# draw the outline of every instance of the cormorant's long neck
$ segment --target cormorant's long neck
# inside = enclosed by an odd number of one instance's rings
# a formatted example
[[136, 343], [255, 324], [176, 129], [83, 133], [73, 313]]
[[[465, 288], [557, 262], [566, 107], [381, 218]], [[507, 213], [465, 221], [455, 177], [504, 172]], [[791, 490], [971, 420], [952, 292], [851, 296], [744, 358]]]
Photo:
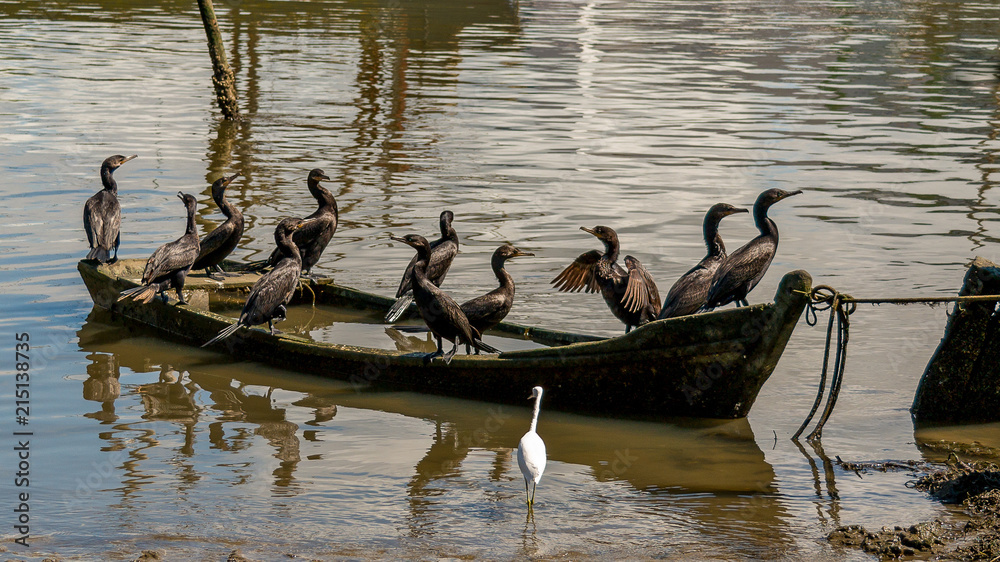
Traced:
[[116, 194], [117, 194], [117, 184], [113, 176], [114, 168], [113, 170], [110, 166], [102, 165], [101, 172], [101, 178], [104, 189]]
[[233, 218], [234, 216], [241, 219], [242, 215], [240, 210], [227, 200], [224, 190], [217, 197], [214, 197], [216, 204], [224, 215], [228, 218]]
[[718, 232], [720, 219], [715, 217], [707, 217], [703, 227], [704, 239], [709, 256], [724, 256], [726, 252], [724, 244], [722, 239]]
[[754, 209], [754, 217], [756, 226], [762, 235], [772, 236], [777, 239], [778, 233], [776, 225], [772, 220], [768, 218], [767, 213], [770, 205], [755, 204]]
[[284, 257], [292, 258], [297, 260], [301, 260], [300, 253], [297, 245], [293, 243], [290, 234], [282, 232], [275, 236], [275, 239], [277, 247]]
[[186, 235], [196, 234], [197, 231], [195, 221], [196, 209], [195, 205], [189, 205], [187, 208], [187, 220], [185, 234]]
[[413, 275], [414, 282], [423, 281], [431, 282], [427, 278], [426, 270], [430, 259], [430, 251], [429, 244], [425, 246], [419, 246], [415, 248], [417, 252], [417, 260], [414, 264]]
[[513, 280], [509, 273], [504, 268], [506, 259], [502, 256], [494, 256], [491, 261], [492, 269], [499, 282], [499, 286], [502, 288], [508, 288], [508, 286], [512, 292], [514, 288]]
[[537, 424], [540, 409], [541, 393], [536, 398], [534, 406], [533, 415], [530, 427], [529, 432], [535, 432]]
[[332, 209], [334, 213], [338, 213], [337, 203], [332, 193], [324, 187], [319, 184], [319, 181], [309, 178], [307, 181], [308, 188], [310, 192], [317, 201], [320, 209], [324, 208], [328, 208]]
[[619, 256], [619, 240], [615, 237], [603, 241], [605, 248], [605, 253], [603, 258], [613, 262], [616, 261]]

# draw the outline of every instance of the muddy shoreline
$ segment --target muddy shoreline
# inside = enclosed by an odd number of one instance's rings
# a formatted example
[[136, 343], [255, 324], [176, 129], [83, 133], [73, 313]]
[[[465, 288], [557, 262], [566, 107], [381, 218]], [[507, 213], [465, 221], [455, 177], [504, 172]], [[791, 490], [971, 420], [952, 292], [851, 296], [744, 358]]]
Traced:
[[991, 461], [962, 461], [953, 451], [945, 464], [939, 464], [916, 461], [890, 461], [878, 463], [851, 463], [838, 460], [840, 468], [861, 474], [879, 471], [912, 470], [922, 474], [907, 485], [925, 492], [942, 503], [960, 506], [968, 521], [945, 523], [940, 520], [916, 522], [908, 526], [883, 527], [875, 531], [859, 525], [841, 526], [828, 535], [828, 541], [835, 547], [859, 549], [883, 559], [925, 558], [929, 556], [943, 560], [997, 560], [1000, 556], [1000, 466]]

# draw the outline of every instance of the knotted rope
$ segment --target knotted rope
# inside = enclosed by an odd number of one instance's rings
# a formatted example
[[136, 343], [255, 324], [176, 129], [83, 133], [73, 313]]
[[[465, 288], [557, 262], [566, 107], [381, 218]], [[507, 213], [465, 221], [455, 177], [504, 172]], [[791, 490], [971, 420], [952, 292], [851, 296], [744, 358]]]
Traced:
[[822, 371], [817, 396], [809, 413], [792, 438], [795, 441], [805, 430], [818, 410], [824, 395], [827, 381], [833, 329], [836, 319], [837, 341], [832, 377], [830, 375], [830, 391], [822, 414], [814, 429], [806, 438], [810, 441], [820, 439], [822, 430], [832, 413], [837, 401], [842, 384], [847, 354], [847, 346], [849, 339], [850, 315], [854, 313], [859, 303], [868, 304], [923, 304], [932, 305], [952, 302], [956, 303], [1000, 301], [1000, 295], [986, 295], [939, 297], [877, 298], [860, 299], [856, 298], [825, 285], [820, 285], [813, 288], [808, 294], [810, 299], [806, 310], [806, 323], [814, 327], [818, 322], [818, 312], [830, 310], [826, 339]]
[[814, 327], [818, 321], [818, 312], [829, 309], [830, 313], [827, 329], [824, 357], [818, 393], [811, 410], [792, 438], [796, 441], [806, 428], [817, 411], [824, 395], [828, 373], [831, 341], [835, 318], [837, 326], [837, 345], [833, 373], [830, 384], [830, 391], [825, 408], [814, 430], [807, 436], [807, 440], [819, 439], [823, 428], [832, 413], [837, 400], [842, 383], [847, 354], [847, 346], [849, 339], [850, 316], [857, 308], [850, 295], [843, 295], [829, 286], [821, 285], [813, 288], [809, 295], [810, 300], [807, 306], [806, 315], [807, 324]]

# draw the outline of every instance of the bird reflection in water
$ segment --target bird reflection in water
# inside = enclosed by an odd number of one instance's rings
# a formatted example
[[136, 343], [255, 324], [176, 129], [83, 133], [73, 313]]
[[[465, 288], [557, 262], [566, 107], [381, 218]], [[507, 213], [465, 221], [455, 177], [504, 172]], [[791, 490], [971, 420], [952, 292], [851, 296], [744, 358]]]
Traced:
[[[222, 418], [228, 421], [242, 421], [256, 425], [252, 435], [264, 437], [275, 450], [273, 457], [279, 460], [279, 464], [272, 472], [275, 488], [287, 494], [295, 481], [294, 473], [301, 459], [299, 439], [297, 435], [298, 425], [286, 419], [286, 409], [275, 407], [272, 397], [275, 388], [269, 387], [263, 395], [247, 392], [246, 385], [241, 384], [236, 387], [231, 386], [208, 388], [216, 408], [223, 412]], [[210, 438], [216, 447], [231, 450], [248, 448], [251, 437], [239, 428], [233, 439], [241, 443], [235, 448], [227, 443], [222, 423], [217, 423], [210, 429]]]
[[91, 353], [86, 356], [92, 362], [87, 367], [88, 378], [83, 384], [83, 399], [101, 403], [101, 411], [85, 414], [86, 417], [96, 419], [104, 423], [112, 423], [117, 421], [118, 417], [115, 411], [115, 401], [121, 395], [120, 370], [117, 356], [113, 354]]
[[[498, 446], [503, 437], [498, 434], [503, 422], [502, 414], [491, 413], [482, 426], [472, 430], [474, 426], [459, 422], [455, 423], [436, 421], [432, 443], [425, 454], [414, 468], [414, 474], [407, 485], [410, 510], [409, 522], [410, 536], [416, 537], [434, 533], [438, 521], [434, 509], [442, 506], [438, 499], [445, 493], [442, 486], [447, 480], [462, 476], [460, 468], [472, 450], [479, 449], [492, 452], [494, 456], [488, 478], [491, 483], [502, 483], [511, 466], [511, 448]], [[506, 491], [501, 486], [494, 493], [484, 488], [489, 503], [502, 502], [506, 497]]]
[[[169, 365], [163, 365], [157, 382], [138, 385], [135, 390], [142, 402], [145, 413], [141, 416], [145, 419], [178, 422], [184, 427], [184, 443], [179, 451], [188, 457], [194, 454], [195, 429], [201, 408], [197, 404], [194, 397], [199, 388], [191, 380], [185, 381], [186, 372], [178, 372]], [[184, 470], [193, 471], [193, 467], [186, 465]], [[193, 480], [198, 478], [188, 475], [186, 479]]]
[[429, 331], [422, 330], [417, 334], [423, 334], [427, 337], [423, 338], [419, 335], [407, 335], [395, 327], [385, 327], [385, 334], [392, 340], [396, 347], [397, 351], [404, 353], [429, 353], [436, 350], [436, 346]]
[[135, 389], [141, 400], [146, 413], [141, 417], [151, 420], [166, 420], [193, 423], [197, 421], [197, 416], [200, 410], [195, 401], [194, 396], [199, 388], [191, 381], [184, 382], [188, 372], [178, 372], [169, 365], [163, 365], [157, 382], [138, 385]]
[[[311, 395], [308, 395], [303, 398], [292, 403], [293, 406], [305, 408], [312, 408], [314, 419], [304, 422], [307, 426], [320, 427], [326, 422], [330, 421], [338, 414], [338, 406], [327, 399]], [[304, 432], [303, 436], [310, 440], [315, 440]], [[315, 432], [307, 432], [314, 435]]]

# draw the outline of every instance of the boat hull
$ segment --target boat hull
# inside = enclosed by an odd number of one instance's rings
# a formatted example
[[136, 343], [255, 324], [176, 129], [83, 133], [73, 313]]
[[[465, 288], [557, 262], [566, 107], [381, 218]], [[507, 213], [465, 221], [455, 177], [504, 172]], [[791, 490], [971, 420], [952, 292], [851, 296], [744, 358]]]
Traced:
[[[503, 403], [523, 405], [532, 386], [546, 387], [546, 408], [630, 419], [664, 419], [676, 417], [739, 418], [747, 415], [764, 383], [773, 371], [807, 301], [812, 278], [802, 270], [784, 275], [773, 303], [652, 322], [621, 336], [606, 339], [504, 323], [497, 329], [554, 346], [494, 355], [456, 355], [449, 366], [438, 361], [426, 365], [421, 356], [380, 349], [323, 343], [288, 334], [272, 335], [261, 329], [242, 329], [213, 347], [240, 359], [258, 361], [290, 370], [348, 381], [359, 388], [383, 387]], [[140, 260], [123, 260], [111, 265], [84, 260], [77, 266], [96, 306], [109, 310], [124, 322], [146, 326], [171, 339], [201, 345], [235, 320], [206, 310], [209, 299], [244, 299], [254, 278], [248, 275], [222, 285], [190, 276], [191, 306], [157, 300], [147, 304], [117, 300], [119, 292], [134, 286], [141, 269]], [[314, 280], [309, 284], [317, 303], [382, 311], [387, 310], [394, 300]], [[304, 290], [306, 304], [314, 297]]]

